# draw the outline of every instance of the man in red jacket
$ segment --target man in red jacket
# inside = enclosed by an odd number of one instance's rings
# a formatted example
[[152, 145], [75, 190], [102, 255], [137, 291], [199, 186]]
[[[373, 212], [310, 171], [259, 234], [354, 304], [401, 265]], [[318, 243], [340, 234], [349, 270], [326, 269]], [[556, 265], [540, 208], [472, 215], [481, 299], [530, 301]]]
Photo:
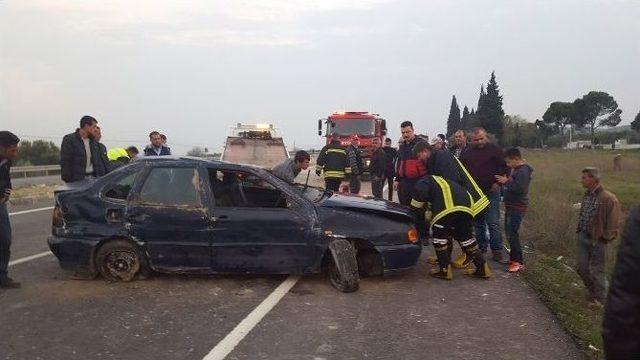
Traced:
[[421, 178], [426, 175], [426, 165], [413, 154], [413, 147], [422, 140], [416, 136], [413, 128], [413, 124], [409, 121], [404, 121], [401, 125], [402, 138], [400, 144], [397, 155], [396, 170], [396, 179], [394, 183], [394, 187], [398, 192], [399, 202], [404, 205], [409, 206], [412, 199], [412, 190], [417, 181]]

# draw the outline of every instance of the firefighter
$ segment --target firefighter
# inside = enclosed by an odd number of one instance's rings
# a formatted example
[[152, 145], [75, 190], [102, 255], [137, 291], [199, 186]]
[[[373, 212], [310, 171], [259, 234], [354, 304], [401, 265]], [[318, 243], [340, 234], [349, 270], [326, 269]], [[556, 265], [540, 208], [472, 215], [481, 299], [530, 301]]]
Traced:
[[456, 239], [466, 255], [475, 264], [475, 269], [468, 269], [466, 274], [480, 278], [487, 278], [491, 277], [491, 271], [480, 250], [473, 235], [473, 218], [488, 205], [474, 207], [474, 202], [470, 193], [463, 186], [439, 176], [429, 175], [418, 181], [415, 186], [411, 203], [411, 208], [418, 215], [422, 213], [429, 203], [432, 216], [430, 221], [433, 234], [433, 243], [438, 261], [438, 268], [432, 270], [430, 275], [434, 277], [449, 280], [453, 279], [449, 238]]
[[319, 177], [324, 170], [325, 186], [326, 189], [338, 192], [341, 184], [346, 175], [351, 173], [351, 167], [350, 167], [346, 149], [340, 144], [339, 135], [333, 133], [331, 143], [322, 148], [317, 161], [316, 173]]
[[[424, 142], [422, 142], [415, 145], [413, 149], [414, 156], [425, 163], [429, 174], [442, 177], [451, 182], [457, 183], [468, 191], [473, 200], [473, 210], [477, 213], [481, 212], [477, 209], [486, 207], [489, 201], [480, 188], [461, 162], [449, 152], [444, 150], [438, 150]], [[452, 263], [454, 268], [464, 268], [469, 264], [470, 260], [464, 253]], [[451, 240], [448, 248], [451, 253], [453, 243]], [[430, 259], [430, 263], [435, 265], [436, 259]]]
[[130, 155], [128, 151], [124, 148], [111, 148], [107, 153], [107, 157], [109, 161], [110, 166], [110, 170], [113, 170], [125, 165], [130, 162]]

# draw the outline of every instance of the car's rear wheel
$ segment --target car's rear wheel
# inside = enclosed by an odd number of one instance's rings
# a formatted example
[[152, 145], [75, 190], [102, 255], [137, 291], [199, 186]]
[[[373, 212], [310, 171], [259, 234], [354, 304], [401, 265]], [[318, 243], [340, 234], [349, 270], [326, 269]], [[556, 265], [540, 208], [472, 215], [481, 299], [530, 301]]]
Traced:
[[330, 283], [338, 290], [346, 293], [358, 291], [359, 285], [359, 279], [358, 266], [356, 254], [356, 250], [350, 242], [346, 240], [339, 239], [331, 242], [330, 246], [330, 254], [328, 254], [327, 273]]
[[130, 242], [123, 240], [112, 240], [101, 246], [96, 256], [96, 265], [100, 273], [106, 280], [113, 281], [120, 281], [125, 282], [132, 281], [139, 272], [146, 272], [146, 262], [143, 256], [136, 246]]

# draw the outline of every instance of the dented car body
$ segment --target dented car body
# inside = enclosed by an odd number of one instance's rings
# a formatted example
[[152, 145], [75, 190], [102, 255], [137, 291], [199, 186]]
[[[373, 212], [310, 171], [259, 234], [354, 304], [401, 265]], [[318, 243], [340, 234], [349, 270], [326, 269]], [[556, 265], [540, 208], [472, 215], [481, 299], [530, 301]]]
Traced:
[[[385, 272], [414, 267], [421, 251], [414, 225], [414, 218], [409, 209], [390, 202], [332, 193], [318, 188], [287, 184], [263, 169], [257, 167], [189, 158], [152, 157], [140, 160], [96, 180], [70, 184], [57, 191], [52, 233], [48, 240], [49, 246], [63, 268], [93, 276], [100, 274], [114, 280], [131, 280], [138, 273], [148, 270], [169, 273], [208, 273], [305, 274], [318, 273], [331, 266], [339, 284], [346, 270], [358, 273], [345, 276], [379, 275]], [[330, 246], [334, 241], [342, 244]]]

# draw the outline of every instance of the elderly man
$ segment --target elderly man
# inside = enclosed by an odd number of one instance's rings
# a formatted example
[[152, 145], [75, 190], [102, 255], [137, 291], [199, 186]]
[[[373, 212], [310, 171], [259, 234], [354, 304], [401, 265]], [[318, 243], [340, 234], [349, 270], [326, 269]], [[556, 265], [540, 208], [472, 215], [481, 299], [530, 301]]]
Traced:
[[578, 238], [578, 262], [577, 271], [584, 283], [594, 304], [601, 307], [604, 302], [606, 291], [605, 266], [606, 245], [618, 237], [620, 222], [620, 204], [615, 195], [605, 190], [601, 184], [599, 170], [593, 166], [582, 169], [581, 183], [586, 190], [582, 200], [577, 230]]
[[460, 157], [464, 151], [466, 151], [467, 147], [468, 147], [466, 134], [464, 130], [459, 130], [454, 133], [454, 144], [450, 149], [451, 153], [457, 158], [461, 158]]
[[310, 155], [305, 151], [301, 150], [295, 153], [294, 158], [290, 158], [286, 160], [282, 163], [276, 166], [272, 169], [272, 173], [279, 178], [289, 183], [294, 185], [295, 179], [302, 170], [308, 169], [310, 162]]
[[[462, 153], [460, 160], [472, 176], [489, 200], [490, 204], [483, 213], [474, 218], [475, 233], [480, 249], [484, 253], [490, 245], [493, 256], [493, 260], [499, 262], [505, 262], [500, 224], [500, 186], [497, 182], [496, 175], [504, 176], [509, 172], [506, 166], [503, 149], [492, 143], [484, 129], [477, 128], [472, 131], [472, 147]], [[487, 240], [487, 227], [490, 235]]]

